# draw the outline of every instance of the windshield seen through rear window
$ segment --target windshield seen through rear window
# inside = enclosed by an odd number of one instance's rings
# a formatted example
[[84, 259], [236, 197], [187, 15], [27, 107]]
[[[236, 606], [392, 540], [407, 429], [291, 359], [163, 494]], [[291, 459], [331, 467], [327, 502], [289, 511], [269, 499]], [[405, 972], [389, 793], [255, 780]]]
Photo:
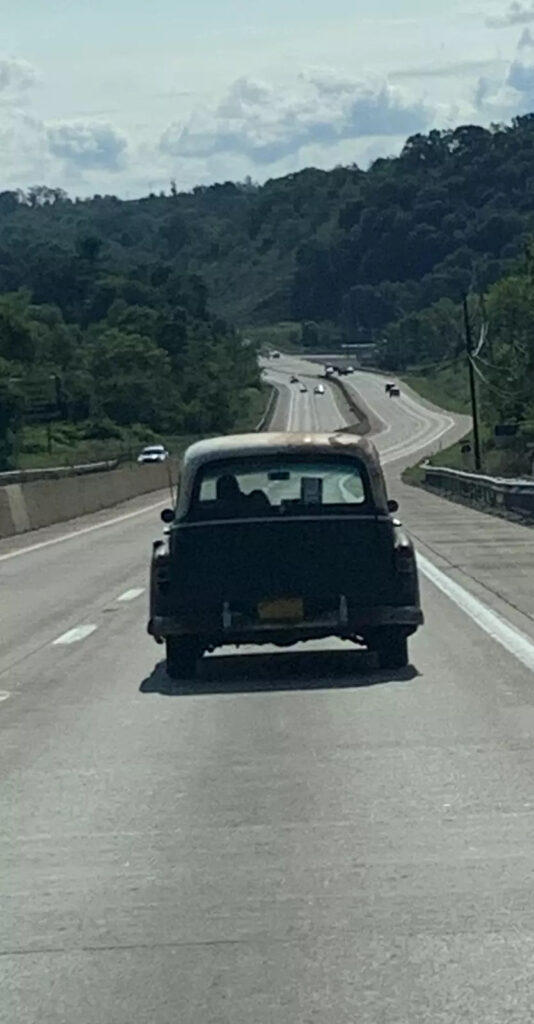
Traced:
[[273, 515], [340, 510], [350, 512], [366, 503], [368, 490], [363, 466], [355, 459], [288, 459], [273, 460], [231, 460], [207, 466], [199, 473], [192, 503], [192, 515], [227, 516], [242, 518], [261, 515]]

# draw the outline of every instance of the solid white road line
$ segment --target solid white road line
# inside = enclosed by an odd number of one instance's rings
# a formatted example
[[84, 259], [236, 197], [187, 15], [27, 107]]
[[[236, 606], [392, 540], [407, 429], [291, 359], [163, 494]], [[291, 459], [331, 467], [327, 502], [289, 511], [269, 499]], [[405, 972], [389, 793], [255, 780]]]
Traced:
[[101, 523], [79, 529], [52, 539], [27, 546], [5, 554], [0, 555], [0, 562], [4, 561], [61, 543], [71, 540], [83, 535], [112, 526], [139, 516], [159, 508], [164, 502], [164, 498], [156, 503], [153, 503], [137, 510], [114, 517]]
[[473, 595], [439, 569], [431, 562], [421, 554], [417, 554], [417, 563], [423, 574], [440, 590], [474, 621], [479, 627], [534, 673], [534, 642], [526, 635], [507, 622]]
[[89, 636], [97, 629], [96, 625], [92, 624], [90, 625], [84, 625], [76, 627], [68, 631], [53, 641], [53, 645], [69, 645], [82, 640]]
[[145, 589], [144, 586], [140, 588], [134, 588], [125, 592], [117, 598], [117, 601], [122, 602], [128, 602], [133, 600], [137, 598], [143, 594]]
[[2, 690], [1, 692], [0, 690], [0, 702], [3, 702], [7, 700], [10, 696], [10, 692]]

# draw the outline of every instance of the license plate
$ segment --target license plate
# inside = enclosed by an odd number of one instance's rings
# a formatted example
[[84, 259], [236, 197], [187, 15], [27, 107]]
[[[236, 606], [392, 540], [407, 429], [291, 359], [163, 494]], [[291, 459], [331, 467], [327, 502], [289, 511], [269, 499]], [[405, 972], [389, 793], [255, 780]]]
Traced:
[[293, 598], [289, 599], [280, 599], [263, 601], [258, 604], [258, 616], [261, 621], [293, 622], [302, 621], [304, 615], [303, 600], [300, 598]]

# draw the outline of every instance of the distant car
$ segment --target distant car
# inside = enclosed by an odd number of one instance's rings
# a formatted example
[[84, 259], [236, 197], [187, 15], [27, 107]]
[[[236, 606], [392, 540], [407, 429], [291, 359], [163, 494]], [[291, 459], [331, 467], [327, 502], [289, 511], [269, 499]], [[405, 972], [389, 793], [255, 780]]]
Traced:
[[393, 384], [395, 383], [389, 382], [385, 384], [385, 392], [388, 393], [397, 385]]
[[396, 397], [400, 396], [400, 388], [394, 385], [389, 389], [389, 393], [390, 397]]
[[309, 390], [308, 389], [306, 385], [302, 383], [300, 386], [300, 389], [299, 389], [301, 393], [305, 393]]
[[137, 459], [137, 463], [160, 463], [166, 461], [170, 455], [163, 445], [157, 445], [153, 445], [147, 446], [142, 450]]
[[333, 366], [330, 365], [325, 367], [325, 376], [328, 377], [332, 376], [335, 372], [335, 370]]
[[293, 383], [298, 383], [298, 377], [294, 375], [292, 375], [290, 379], [290, 382]]
[[354, 373], [354, 367], [352, 366], [348, 366], [346, 372], [347, 374], [351, 374]]
[[278, 351], [272, 351], [271, 354], [271, 358], [276, 359], [280, 358], [280, 352]]
[[321, 384], [317, 384], [314, 389], [314, 393], [317, 395], [324, 395], [325, 393], [325, 389], [323, 385]]

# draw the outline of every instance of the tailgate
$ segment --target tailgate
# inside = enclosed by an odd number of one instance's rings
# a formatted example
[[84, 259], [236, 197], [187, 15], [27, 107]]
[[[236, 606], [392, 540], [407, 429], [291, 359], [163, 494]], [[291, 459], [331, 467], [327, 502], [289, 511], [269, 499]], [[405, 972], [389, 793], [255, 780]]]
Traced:
[[308, 606], [339, 601], [339, 594], [344, 594], [350, 604], [379, 605], [392, 601], [393, 561], [393, 529], [391, 521], [339, 518], [308, 521], [290, 520], [249, 523], [245, 522], [180, 528], [173, 531], [172, 594], [175, 608], [204, 609], [220, 605], [227, 600], [233, 608], [248, 607], [264, 600], [285, 597], [302, 597]]

